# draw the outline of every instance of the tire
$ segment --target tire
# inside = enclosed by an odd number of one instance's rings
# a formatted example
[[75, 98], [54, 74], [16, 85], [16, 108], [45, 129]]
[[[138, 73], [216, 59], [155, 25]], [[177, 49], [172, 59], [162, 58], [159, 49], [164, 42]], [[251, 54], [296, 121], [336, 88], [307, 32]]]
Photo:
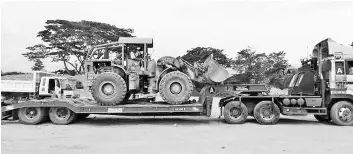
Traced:
[[228, 103], [227, 103], [224, 108], [224, 117], [226, 122], [232, 124], [241, 124], [245, 122], [247, 118], [248, 114], [248, 110], [246, 106], [244, 104], [237, 101], [232, 101]]
[[271, 101], [262, 101], [256, 105], [254, 109], [254, 117], [258, 123], [262, 124], [263, 125], [273, 125], [277, 123], [280, 117], [280, 110], [278, 106], [274, 103]]
[[68, 108], [64, 107], [53, 107], [49, 109], [49, 117], [51, 121], [55, 124], [60, 125], [66, 125], [72, 122], [77, 119], [77, 114], [72, 111]]
[[34, 107], [27, 107], [23, 108], [20, 108], [18, 111], [18, 116], [20, 123], [25, 124], [31, 125], [35, 125], [40, 123], [44, 121], [48, 115], [48, 110], [46, 108]]
[[124, 99], [127, 92], [127, 87], [125, 82], [123, 78], [117, 74], [113, 73], [103, 73], [98, 76], [95, 80], [92, 87], [92, 95], [95, 100], [103, 106], [113, 106], [118, 104], [122, 102]]
[[319, 121], [320, 122], [327, 122], [331, 121], [331, 118], [327, 115], [314, 115], [315, 119]]
[[332, 107], [330, 111], [330, 115], [332, 120], [336, 125], [343, 126], [353, 126], [353, 104], [349, 102], [345, 101], [338, 101], [340, 102], [336, 102]]
[[162, 78], [159, 84], [159, 91], [161, 96], [167, 103], [176, 105], [177, 104], [181, 104], [187, 101], [190, 97], [194, 88], [193, 84], [190, 78], [185, 74], [181, 72], [177, 71], [173, 71], [173, 72], [168, 73], [163, 77]]

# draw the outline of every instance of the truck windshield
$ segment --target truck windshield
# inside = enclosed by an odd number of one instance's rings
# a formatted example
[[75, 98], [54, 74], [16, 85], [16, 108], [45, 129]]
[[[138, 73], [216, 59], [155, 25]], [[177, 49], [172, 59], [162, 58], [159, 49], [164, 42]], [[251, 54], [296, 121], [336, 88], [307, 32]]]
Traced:
[[294, 87], [295, 81], [297, 80], [298, 74], [295, 74], [292, 78], [289, 85], [290, 88]]
[[61, 85], [62, 89], [68, 90], [72, 90], [72, 87], [70, 81], [67, 79], [61, 79], [60, 83], [61, 81]]

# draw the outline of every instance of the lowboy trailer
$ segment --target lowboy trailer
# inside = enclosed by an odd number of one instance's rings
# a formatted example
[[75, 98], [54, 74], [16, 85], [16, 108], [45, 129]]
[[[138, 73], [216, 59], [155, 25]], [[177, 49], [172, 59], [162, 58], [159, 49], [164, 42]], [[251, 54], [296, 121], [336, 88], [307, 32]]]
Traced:
[[249, 95], [247, 94], [255, 95], [259, 95], [267, 91], [266, 85], [257, 85], [235, 84], [229, 85], [207, 86], [202, 89], [198, 100], [192, 100], [180, 105], [172, 105], [165, 102], [153, 102], [145, 100], [133, 101], [128, 101], [121, 105], [113, 106], [102, 106], [92, 99], [54, 98], [38, 100], [20, 101], [14, 104], [6, 105], [1, 107], [2, 113], [2, 119], [6, 119], [12, 117], [13, 119], [17, 119], [24, 124], [39, 124], [49, 119], [55, 124], [63, 125], [72, 123], [75, 120], [79, 118], [84, 118], [91, 114], [106, 114], [130, 116], [199, 116], [210, 116], [214, 97], [221, 96]]

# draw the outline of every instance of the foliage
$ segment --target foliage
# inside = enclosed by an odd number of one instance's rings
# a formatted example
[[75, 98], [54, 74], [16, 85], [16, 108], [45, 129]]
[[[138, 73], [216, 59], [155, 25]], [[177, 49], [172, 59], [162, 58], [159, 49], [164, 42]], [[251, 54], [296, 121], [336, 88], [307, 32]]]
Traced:
[[17, 71], [9, 72], [2, 72], [1, 70], [1, 76], [12, 75], [13, 75], [26, 74], [22, 72], [15, 72]]
[[269, 54], [261, 53], [257, 53], [251, 49], [247, 48], [240, 51], [237, 56], [232, 63], [232, 67], [240, 73], [232, 77], [238, 81], [238, 82], [243, 83], [252, 83], [250, 82], [253, 78], [257, 83], [265, 83], [282, 89], [286, 87], [287, 80], [287, 76], [283, 74], [284, 70], [289, 67], [288, 61], [285, 58], [286, 53], [284, 51], [274, 52]]
[[33, 67], [31, 69], [34, 71], [39, 71], [43, 69], [44, 67], [44, 66], [43, 62], [39, 59], [35, 59], [34, 62], [35, 62]]
[[192, 50], [187, 50], [187, 53], [181, 57], [190, 63], [192, 64], [195, 62], [199, 62], [201, 63], [205, 61], [210, 54], [213, 54], [213, 57], [218, 63], [223, 65], [229, 67], [231, 63], [231, 59], [227, 57], [227, 55], [222, 52], [225, 50], [221, 49], [218, 49], [210, 47], [198, 47], [194, 48], [190, 49]]
[[79, 22], [63, 20], [47, 20], [46, 23], [45, 29], [39, 32], [38, 33], [37, 37], [40, 37], [43, 43], [28, 47], [26, 48], [31, 51], [22, 54], [30, 60], [47, 58], [51, 58], [52, 62], [62, 62], [64, 66], [65, 71], [70, 71], [69, 66], [73, 68], [76, 73], [82, 73], [84, 70], [84, 61], [88, 54], [88, 48], [95, 45], [117, 41], [119, 37], [132, 37], [131, 33], [134, 31], [131, 29], [118, 28], [114, 25], [104, 23], [89, 21], [79, 21]]

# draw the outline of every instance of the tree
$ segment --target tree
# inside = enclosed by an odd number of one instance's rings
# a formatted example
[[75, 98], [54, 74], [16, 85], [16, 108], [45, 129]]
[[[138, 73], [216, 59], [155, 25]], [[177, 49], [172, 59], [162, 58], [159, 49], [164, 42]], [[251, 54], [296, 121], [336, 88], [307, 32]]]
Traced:
[[353, 47], [353, 42], [349, 45]]
[[205, 61], [207, 57], [211, 54], [213, 54], [213, 57], [218, 63], [223, 65], [229, 67], [231, 63], [231, 59], [227, 57], [227, 55], [223, 53], [224, 50], [222, 49], [218, 49], [210, 47], [197, 47], [190, 50], [187, 50], [187, 53], [181, 57], [187, 61], [192, 64], [195, 62], [201, 62], [201, 63]]
[[250, 83], [250, 80], [254, 78], [257, 83], [268, 83], [268, 84], [282, 89], [286, 87], [286, 85], [288, 78], [283, 72], [286, 68], [290, 67], [289, 66], [288, 62], [285, 58], [286, 53], [284, 51], [274, 52], [267, 55], [264, 53], [257, 53], [251, 49], [247, 48], [240, 51], [235, 59], [232, 63], [233, 68], [237, 70], [240, 73], [233, 77], [241, 83]]
[[35, 62], [33, 67], [31, 69], [34, 71], [39, 71], [43, 69], [44, 67], [43, 62], [39, 59], [35, 59], [34, 62]]
[[87, 57], [88, 53], [88, 48], [95, 45], [117, 41], [119, 37], [134, 37], [130, 34], [134, 31], [131, 29], [117, 28], [116, 26], [104, 23], [89, 21], [79, 21], [79, 22], [63, 20], [47, 20], [46, 23], [45, 29], [39, 32], [38, 33], [37, 37], [40, 37], [43, 43], [28, 47], [26, 48], [31, 51], [22, 54], [27, 58], [32, 61], [35, 59], [51, 58], [52, 62], [62, 62], [64, 66], [65, 71], [70, 72], [69, 66], [73, 68], [75, 72], [80, 73], [84, 70], [84, 62]]
[[250, 79], [254, 79], [257, 81], [263, 81], [265, 77], [265, 68], [264, 63], [267, 59], [266, 54], [262, 53], [259, 54], [249, 48], [240, 51], [235, 59], [232, 63], [233, 68], [238, 71], [240, 75], [236, 75], [240, 78], [237, 79], [242, 83], [250, 83]]

